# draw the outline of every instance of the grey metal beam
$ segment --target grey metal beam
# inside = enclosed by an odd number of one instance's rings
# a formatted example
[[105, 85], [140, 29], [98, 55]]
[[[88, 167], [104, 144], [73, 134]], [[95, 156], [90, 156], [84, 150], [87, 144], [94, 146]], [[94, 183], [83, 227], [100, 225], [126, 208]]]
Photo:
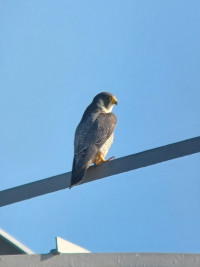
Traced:
[[[125, 172], [148, 166], [166, 161], [185, 156], [200, 152], [200, 137], [196, 137], [194, 138], [175, 143], [152, 149], [142, 152], [113, 160], [102, 164], [97, 166], [93, 166], [88, 169], [86, 176], [83, 182], [84, 183]], [[35, 197], [45, 194], [68, 188], [70, 184], [70, 180], [71, 172], [58, 175], [48, 178], [12, 188], [6, 190], [0, 191], [0, 207]]]
[[150, 267], [200, 267], [200, 254], [189, 254], [177, 253], [179, 254], [157, 253], [98, 253], [70, 254], [61, 254], [57, 255], [53, 254], [33, 255], [26, 255], [4, 256], [0, 256], [0, 267], [14, 267], [19, 266], [23, 267], [28, 266], [46, 267], [44, 266], [53, 267], [59, 267], [63, 266], [68, 267], [125, 267], [139, 267], [143, 266]]

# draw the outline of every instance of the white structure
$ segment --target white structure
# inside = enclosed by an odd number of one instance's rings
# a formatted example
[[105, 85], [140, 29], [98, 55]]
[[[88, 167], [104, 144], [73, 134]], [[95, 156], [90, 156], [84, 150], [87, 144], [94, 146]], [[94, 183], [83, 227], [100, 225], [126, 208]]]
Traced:
[[34, 254], [34, 252], [29, 249], [21, 243], [7, 233], [1, 229], [0, 230], [0, 255], [8, 255], [25, 254]]
[[56, 237], [56, 248], [58, 249], [56, 249], [58, 253], [89, 253], [91, 252], [87, 250], [70, 242], [63, 239], [59, 237]]

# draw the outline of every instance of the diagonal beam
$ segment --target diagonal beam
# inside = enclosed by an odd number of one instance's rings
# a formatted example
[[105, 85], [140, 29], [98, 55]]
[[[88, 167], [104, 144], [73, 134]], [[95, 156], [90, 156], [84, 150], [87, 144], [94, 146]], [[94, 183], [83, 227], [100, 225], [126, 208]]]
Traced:
[[[200, 152], [200, 137], [196, 137], [194, 138], [171, 144], [148, 150], [138, 153], [113, 160], [109, 162], [106, 162], [98, 166], [93, 166], [88, 169], [85, 179], [82, 183], [90, 182], [99, 179], [110, 176], [129, 171], [159, 163], [181, 157], [189, 155]], [[48, 178], [12, 188], [6, 190], [0, 191], [0, 207], [42, 195], [64, 189], [69, 187], [70, 181], [71, 171], [63, 174], [58, 175]]]

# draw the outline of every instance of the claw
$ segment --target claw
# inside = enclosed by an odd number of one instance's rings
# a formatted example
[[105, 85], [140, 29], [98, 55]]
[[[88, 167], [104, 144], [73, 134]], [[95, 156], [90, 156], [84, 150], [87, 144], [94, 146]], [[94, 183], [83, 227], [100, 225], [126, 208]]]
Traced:
[[106, 160], [107, 161], [112, 161], [110, 160], [115, 159], [115, 157], [113, 156]]
[[111, 157], [107, 160], [106, 161], [101, 153], [99, 154], [97, 154], [93, 162], [95, 165], [98, 165], [104, 162], [110, 161], [116, 157], [113, 156]]

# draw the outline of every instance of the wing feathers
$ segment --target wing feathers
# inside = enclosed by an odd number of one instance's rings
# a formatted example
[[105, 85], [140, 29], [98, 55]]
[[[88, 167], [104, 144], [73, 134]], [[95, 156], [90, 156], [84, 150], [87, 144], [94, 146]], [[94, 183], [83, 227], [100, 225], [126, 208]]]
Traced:
[[87, 121], [81, 121], [76, 130], [74, 146], [75, 152], [72, 171], [71, 186], [75, 185], [81, 181], [87, 169], [91, 163], [97, 152], [110, 136], [113, 132], [117, 121], [116, 116], [112, 113], [100, 113], [95, 120], [90, 116]]

